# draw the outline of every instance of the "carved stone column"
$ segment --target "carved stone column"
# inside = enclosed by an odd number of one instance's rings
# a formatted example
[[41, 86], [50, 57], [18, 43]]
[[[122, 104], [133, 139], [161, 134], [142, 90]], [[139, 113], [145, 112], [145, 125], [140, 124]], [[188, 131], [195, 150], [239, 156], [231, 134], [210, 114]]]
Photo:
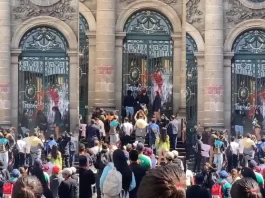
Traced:
[[[1, 0], [0, 3], [0, 20], [1, 18], [0, 25], [1, 34], [0, 39], [0, 124], [3, 125], [10, 125], [11, 123], [11, 68], [10, 70], [11, 62], [11, 44], [10, 46], [11, 40], [11, 25], [10, 0]], [[16, 81], [14, 82], [17, 82], [17, 78]]]
[[181, 34], [175, 34], [171, 36], [174, 42], [173, 57], [173, 114], [180, 113], [178, 114], [182, 114], [179, 116], [184, 116], [182, 115], [186, 113], [185, 112], [180, 110], [182, 108], [183, 111], [185, 107], [185, 103], [181, 96], [182, 96], [181, 90], [185, 89], [185, 83], [183, 83], [183, 71], [181, 62], [182, 54], [182, 44], [181, 40], [182, 36]]
[[96, 54], [95, 77], [95, 106], [104, 107], [114, 108], [115, 106], [114, 102], [115, 98], [115, 78], [114, 80], [115, 74], [115, 1], [111, 0], [97, 0], [97, 6], [96, 17], [97, 21], [96, 38]]
[[120, 111], [121, 114], [122, 96], [122, 77], [123, 79], [122, 72], [122, 63], [123, 45], [123, 39], [125, 38], [126, 34], [125, 32], [119, 32], [117, 33], [116, 34], [116, 43], [115, 50], [116, 54], [115, 75], [115, 105], [116, 109]]
[[204, 52], [197, 52], [193, 55], [195, 55], [197, 62], [197, 76], [198, 74], [197, 81], [198, 90], [197, 93], [198, 94], [197, 101], [197, 123], [201, 123], [202, 126], [204, 123]]
[[224, 38], [223, 33], [223, 1], [217, 0], [205, 0], [205, 55], [204, 78], [204, 126], [208, 126], [212, 127], [223, 128], [224, 126], [224, 98], [222, 88], [223, 90], [223, 42]]
[[[224, 118], [225, 128], [230, 129], [231, 129], [231, 113], [232, 115], [231, 108], [231, 95], [232, 97], [231, 88], [231, 59], [233, 58], [234, 54], [234, 52], [225, 52], [224, 55], [224, 88], [225, 86], [224, 93]], [[230, 131], [229, 129], [228, 131]]]

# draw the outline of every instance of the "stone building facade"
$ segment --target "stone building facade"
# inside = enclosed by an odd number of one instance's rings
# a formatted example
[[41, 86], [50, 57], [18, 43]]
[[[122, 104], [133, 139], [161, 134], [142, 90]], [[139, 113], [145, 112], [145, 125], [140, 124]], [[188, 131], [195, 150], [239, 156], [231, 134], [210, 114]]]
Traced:
[[186, 23], [185, 4], [180, 0], [80, 0], [79, 6], [80, 20], [80, 113], [84, 116], [90, 113], [96, 107], [113, 110], [122, 110], [122, 97], [126, 94], [127, 90], [132, 90], [135, 97], [140, 93], [142, 89], [146, 88], [151, 103], [154, 98], [154, 92], [159, 91], [162, 96], [163, 112], [168, 114], [177, 113], [181, 114], [185, 117], [185, 95], [186, 97], [185, 88], [185, 54], [185, 27], [182, 25]]
[[265, 0], [187, 0], [186, 8], [187, 10], [187, 21], [186, 25], [187, 37], [187, 89], [189, 92], [187, 95], [187, 109], [190, 109], [192, 113], [189, 117], [190, 123], [200, 123], [205, 126], [230, 129], [232, 117], [236, 109], [239, 113], [244, 114], [246, 119], [245, 128], [251, 129], [251, 123], [256, 108], [259, 108], [264, 117], [264, 78], [265, 36], [265, 22], [264, 18], [265, 10]]
[[24, 111], [28, 113], [29, 128], [36, 128], [36, 117], [38, 112], [41, 111], [46, 115], [49, 123], [53, 123], [54, 115], [52, 111], [52, 106], [58, 106], [61, 113], [64, 118], [65, 125], [69, 125], [69, 120], [71, 130], [75, 127], [78, 122], [78, 115], [79, 93], [78, 86], [79, 82], [78, 75], [78, 64], [79, 59], [78, 46], [78, 22], [79, 16], [77, 0], [51, 0], [47, 1], [39, 0], [2, 0], [0, 3], [1, 16], [0, 29], [1, 33], [0, 40], [1, 44], [0, 57], [0, 84], [1, 88], [0, 99], [1, 104], [0, 111], [0, 124], [18, 126], [19, 121]]

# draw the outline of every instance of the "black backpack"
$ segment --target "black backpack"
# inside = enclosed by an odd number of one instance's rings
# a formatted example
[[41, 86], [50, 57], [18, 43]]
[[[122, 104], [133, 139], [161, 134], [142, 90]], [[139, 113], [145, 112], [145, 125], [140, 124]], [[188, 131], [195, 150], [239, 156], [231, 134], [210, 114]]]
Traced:
[[108, 163], [109, 161], [109, 153], [107, 152], [99, 152], [96, 156], [95, 162], [94, 163], [94, 167], [99, 170], [103, 170]]

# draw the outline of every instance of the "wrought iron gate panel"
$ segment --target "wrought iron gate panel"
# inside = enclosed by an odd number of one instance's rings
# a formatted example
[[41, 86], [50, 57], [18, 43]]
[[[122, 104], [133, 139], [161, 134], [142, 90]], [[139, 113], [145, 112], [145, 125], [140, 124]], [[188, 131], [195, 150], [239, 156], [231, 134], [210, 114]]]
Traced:
[[32, 129], [37, 126], [36, 119], [37, 112], [41, 110], [46, 116], [49, 123], [52, 124], [54, 120], [54, 114], [52, 111], [52, 106], [57, 106], [61, 112], [65, 127], [69, 127], [69, 61], [66, 52], [68, 45], [64, 37], [56, 30], [44, 27], [40, 27], [29, 31], [21, 40], [20, 45], [22, 53], [19, 59], [18, 78], [18, 96], [19, 102], [18, 107], [20, 115], [25, 111], [27, 111], [29, 119], [29, 128]]
[[79, 18], [79, 114], [83, 117], [83, 121], [87, 121], [86, 117], [88, 114], [88, 82], [89, 62], [89, 41], [86, 34], [89, 30], [89, 27], [87, 22], [85, 18], [80, 13]]
[[172, 114], [173, 98], [173, 84], [172, 80], [173, 66], [173, 41], [163, 41], [141, 40], [126, 40], [124, 44], [123, 59], [123, 95], [126, 95], [127, 90], [132, 90], [134, 97], [138, 96], [143, 88], [147, 88], [147, 93], [150, 99], [151, 105], [153, 101], [155, 96], [155, 91], [159, 91], [161, 96], [163, 109], [163, 113], [165, 113], [168, 115]]
[[187, 128], [188, 130], [196, 125], [197, 125], [197, 113], [198, 99], [197, 94], [198, 90], [198, 86], [197, 79], [198, 81], [197, 67], [197, 63], [196, 58], [194, 54], [197, 50], [197, 46], [193, 38], [188, 34], [186, 36], [186, 112]]
[[235, 55], [232, 61], [231, 78], [231, 85], [232, 99], [231, 97], [232, 104], [231, 111], [232, 109], [232, 118], [236, 110], [237, 110], [246, 115], [245, 120], [244, 126], [247, 130], [252, 128], [252, 122], [256, 108], [260, 109], [264, 117], [265, 110], [264, 105], [265, 107], [265, 31], [261, 30], [251, 30], [243, 33], [237, 38], [233, 45], [233, 50], [235, 51]]
[[[171, 39], [171, 34], [173, 29], [168, 19], [158, 12], [151, 10], [142, 10], [142, 11], [134, 13], [128, 20], [125, 25], [124, 30], [127, 34], [124, 41], [123, 56], [123, 95], [126, 95], [127, 90], [132, 90], [135, 98], [136, 98], [143, 88], [147, 88], [147, 93], [150, 99], [150, 104], [152, 104], [155, 95], [155, 91], [159, 91], [162, 99], [162, 112], [167, 114], [168, 116], [172, 114], [173, 106], [173, 84], [172, 80], [173, 66], [173, 42]], [[152, 113], [148, 114], [152, 116]], [[149, 108], [150, 111], [152, 108]]]

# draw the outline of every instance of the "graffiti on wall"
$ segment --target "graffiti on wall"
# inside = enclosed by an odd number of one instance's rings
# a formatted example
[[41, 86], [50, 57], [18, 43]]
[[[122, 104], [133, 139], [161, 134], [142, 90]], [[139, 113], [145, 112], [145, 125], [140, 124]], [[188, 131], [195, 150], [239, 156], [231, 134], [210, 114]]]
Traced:
[[97, 69], [99, 73], [99, 74], [104, 75], [112, 75], [114, 70], [114, 67], [112, 66], [98, 66]]
[[9, 91], [9, 84], [5, 83], [0, 83], [0, 93], [8, 93]]
[[207, 95], [222, 95], [223, 93], [223, 86], [221, 85], [212, 85], [208, 86], [205, 86], [205, 90]]

